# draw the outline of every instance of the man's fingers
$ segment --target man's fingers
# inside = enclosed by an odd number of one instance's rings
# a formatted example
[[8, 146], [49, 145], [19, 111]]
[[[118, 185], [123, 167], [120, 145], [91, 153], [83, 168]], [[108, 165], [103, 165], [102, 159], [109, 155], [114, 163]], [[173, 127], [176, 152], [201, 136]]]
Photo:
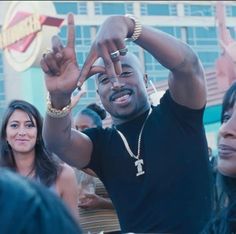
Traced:
[[[111, 43], [109, 44], [102, 44], [99, 49], [99, 54], [103, 61], [104, 66], [105, 66], [106, 73], [108, 77], [115, 77], [116, 75], [115, 69], [112, 58], [111, 57], [111, 53], [115, 52], [116, 53], [117, 51], [112, 45]], [[112, 46], [112, 51], [108, 51], [107, 46], [111, 47]], [[119, 54], [119, 50], [118, 53]], [[119, 57], [119, 55], [117, 56]], [[117, 59], [119, 60], [119, 58]]]
[[68, 30], [67, 43], [67, 47], [73, 48], [74, 50], [75, 38], [75, 34], [74, 19], [73, 14], [70, 13], [68, 16]]
[[114, 62], [113, 63], [115, 70], [116, 74], [119, 75], [122, 73], [122, 68], [120, 60]]
[[45, 74], [51, 74], [51, 72], [49, 68], [45, 62], [43, 58], [42, 60], [41, 58], [40, 65]]
[[49, 53], [45, 55], [43, 61], [44, 59], [44, 62], [47, 66], [52, 74], [55, 75], [59, 75], [60, 73], [60, 69], [54, 56], [53, 52]]
[[84, 82], [86, 80], [90, 77], [96, 74], [101, 73], [105, 73], [105, 67], [101, 66], [92, 66], [85, 79], [85, 80], [84, 79], [81, 83], [80, 79], [77, 84], [77, 88], [80, 90]]
[[56, 62], [60, 62], [63, 58], [63, 46], [58, 36], [53, 36], [51, 41], [52, 43], [52, 47], [55, 57], [55, 59], [58, 61]]
[[109, 55], [107, 55], [103, 57], [104, 65], [105, 63], [105, 68], [106, 72], [104, 73], [106, 73], [108, 77], [116, 77], [116, 73], [113, 61], [110, 59]]
[[[122, 69], [120, 61], [120, 51], [116, 48], [120, 48], [118, 47], [117, 47], [113, 44], [111, 42], [109, 46], [110, 50], [109, 55], [111, 60], [112, 60], [114, 68], [116, 74], [119, 75], [122, 73]], [[110, 71], [113, 72], [113, 71], [114, 70]]]
[[103, 66], [92, 66], [86, 78], [88, 78], [96, 74], [101, 73], [105, 73], [105, 67]]
[[128, 51], [128, 49], [126, 45], [124, 40], [116, 40], [116, 46], [118, 49], [120, 53], [120, 57], [121, 56], [127, 55], [126, 54]]
[[80, 89], [85, 80], [88, 78], [88, 73], [89, 75], [90, 70], [92, 67], [97, 58], [98, 58], [94, 48], [93, 49], [93, 45], [88, 55], [80, 72], [80, 75], [79, 76], [77, 85], [78, 89]]
[[51, 40], [53, 52], [58, 53], [56, 52], [61, 52], [61, 51], [63, 48], [63, 46], [58, 36], [54, 35], [56, 36], [53, 36]]

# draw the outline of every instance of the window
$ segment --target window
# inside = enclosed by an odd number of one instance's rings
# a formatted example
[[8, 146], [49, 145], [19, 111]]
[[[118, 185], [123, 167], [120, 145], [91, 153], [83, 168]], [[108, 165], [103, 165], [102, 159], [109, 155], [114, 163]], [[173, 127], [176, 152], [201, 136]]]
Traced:
[[217, 58], [219, 57], [219, 52], [215, 51], [199, 51], [198, 54], [199, 57], [205, 68], [206, 67], [213, 67]]
[[80, 51], [77, 52], [76, 55], [78, 63], [80, 67], [84, 64], [86, 58], [89, 50], [86, 50], [86, 53], [85, 51], [81, 51], [81, 48]]
[[77, 14], [77, 2], [54, 2], [54, 5], [58, 14], [65, 14], [72, 13]]
[[144, 52], [144, 58], [145, 70], [148, 75], [149, 79], [150, 79], [154, 82], [159, 81], [163, 79], [167, 79], [169, 71], [165, 68], [159, 63], [156, 60], [152, 55], [145, 51]]
[[78, 15], [87, 15], [87, 2], [78, 1], [77, 5], [78, 3]]
[[165, 26], [156, 26], [158, 27], [154, 27], [156, 28], [169, 34], [170, 34], [175, 37], [180, 38], [181, 38], [181, 31], [180, 27], [175, 27], [167, 26], [163, 27]]
[[227, 27], [229, 31], [232, 38], [235, 39], [236, 39], [236, 27]]
[[93, 91], [95, 91], [96, 90], [95, 79], [88, 79], [87, 82], [87, 89]]
[[125, 5], [126, 13], [129, 14], [133, 14], [134, 13], [133, 10], [133, 4], [131, 3], [126, 3]]
[[98, 15], [123, 15], [127, 13], [133, 14], [133, 4], [131, 3], [114, 3], [116, 2], [111, 3], [107, 3], [95, 2], [95, 14]]
[[66, 39], [67, 37], [67, 26], [63, 26], [60, 28], [60, 32], [58, 34], [60, 38]]
[[91, 31], [90, 33], [91, 27], [89, 26], [76, 26], [76, 45], [91, 45], [92, 41], [91, 40]]
[[208, 5], [199, 5], [185, 4], [184, 7], [185, 16], [204, 16], [202, 17], [209, 16], [214, 16], [215, 14], [215, 7]]
[[[4, 85], [4, 81], [3, 78], [2, 80], [3, 76], [0, 76], [0, 93], [2, 96], [5, 92]], [[1, 100], [3, 100], [2, 98]], [[2, 67], [2, 66], [1, 65], [1, 67]], [[2, 68], [1, 69], [2, 71]]]
[[[91, 27], [89, 26], [76, 26], [75, 29], [76, 41], [76, 45], [83, 45], [90, 46], [92, 42], [91, 37]], [[61, 27], [59, 34], [58, 34], [61, 39], [63, 43], [66, 43], [67, 39], [67, 26], [62, 26], [64, 27]]]
[[215, 63], [216, 58], [220, 57], [219, 56], [219, 52], [220, 48], [219, 48], [217, 36], [217, 32], [215, 27], [187, 27], [187, 42], [194, 50], [198, 55], [203, 64], [204, 67], [213, 67]]
[[172, 4], [163, 4], [145, 3], [141, 3], [141, 15], [154, 16], [152, 15], [161, 16], [176, 16], [177, 14], [177, 12], [176, 5]]
[[230, 17], [235, 17], [236, 15], [236, 6], [226, 6], [226, 15]]
[[216, 28], [214, 27], [187, 27], [187, 43], [194, 46], [197, 45], [217, 45], [218, 43]]

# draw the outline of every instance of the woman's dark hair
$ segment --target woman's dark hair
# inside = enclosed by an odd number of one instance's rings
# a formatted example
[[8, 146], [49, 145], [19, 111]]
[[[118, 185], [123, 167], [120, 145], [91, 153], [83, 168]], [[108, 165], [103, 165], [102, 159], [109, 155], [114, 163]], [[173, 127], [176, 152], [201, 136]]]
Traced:
[[92, 103], [90, 104], [79, 112], [77, 116], [82, 115], [83, 115], [87, 116], [91, 118], [93, 122], [96, 127], [102, 127], [102, 120], [106, 118], [106, 111], [101, 107], [95, 103]]
[[222, 108], [221, 117], [221, 123], [223, 123], [223, 118], [226, 111], [232, 108], [233, 108], [234, 105], [236, 101], [236, 81], [232, 83], [230, 87], [226, 92], [223, 98]]
[[199, 234], [231, 234], [236, 233], [236, 201], [232, 202], [227, 208], [223, 209], [220, 213], [216, 214], [206, 226], [202, 232]]
[[94, 111], [95, 112], [100, 116], [101, 120], [104, 120], [106, 117], [106, 113], [105, 109], [104, 109], [100, 106], [95, 103], [92, 103], [86, 106], [88, 107], [85, 108], [88, 108]]
[[[215, 209], [213, 213], [213, 217], [201, 233], [202, 234], [227, 234], [236, 233], [236, 178], [231, 177], [223, 175], [219, 172], [217, 173], [218, 191], [219, 196], [217, 196]], [[231, 84], [231, 85], [224, 95], [223, 99], [221, 115], [221, 123], [223, 123], [224, 117], [225, 112], [234, 107], [236, 100], [236, 82]]]
[[[230, 204], [232, 204], [236, 198], [236, 179], [231, 177], [225, 176], [218, 172], [218, 176], [220, 185], [222, 191], [219, 193], [218, 202], [216, 209], [218, 213], [225, 205], [227, 201]], [[225, 112], [234, 107], [234, 106], [236, 102], [236, 82], [233, 82], [229, 88], [224, 95], [223, 99], [221, 117], [221, 123], [223, 123], [224, 116]]]
[[219, 191], [218, 190], [219, 195], [218, 195], [216, 207], [215, 211], [216, 213], [220, 213], [220, 211], [226, 207], [226, 205], [232, 204], [235, 200], [236, 202], [236, 180], [235, 178], [223, 175], [222, 174], [218, 172], [217, 177], [217, 181], [220, 189], [218, 189]]
[[56, 180], [62, 169], [59, 163], [55, 156], [48, 151], [45, 146], [42, 136], [43, 119], [38, 110], [31, 104], [25, 101], [21, 100], [12, 100], [8, 106], [4, 114], [2, 121], [1, 129], [0, 156], [0, 165], [4, 167], [8, 167], [14, 171], [17, 171], [14, 155], [11, 148], [6, 139], [6, 129], [9, 119], [15, 110], [20, 110], [27, 113], [33, 125], [34, 125], [33, 119], [35, 119], [37, 130], [37, 139], [35, 147], [35, 165], [34, 163], [35, 170], [35, 174], [36, 178], [39, 178], [41, 182], [47, 186], [52, 185]]

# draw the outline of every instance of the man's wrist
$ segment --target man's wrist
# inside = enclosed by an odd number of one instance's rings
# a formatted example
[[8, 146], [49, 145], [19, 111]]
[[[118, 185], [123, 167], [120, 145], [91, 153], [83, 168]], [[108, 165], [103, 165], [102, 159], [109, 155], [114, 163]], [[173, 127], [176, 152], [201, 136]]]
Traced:
[[53, 108], [59, 109], [63, 109], [63, 107], [67, 106], [71, 101], [71, 95], [66, 94], [62, 94], [48, 93], [47, 96], [47, 101], [49, 100]]
[[132, 32], [128, 32], [128, 36], [127, 34], [128, 38], [127, 36], [126, 41], [135, 41], [140, 37], [142, 30], [142, 25], [140, 21], [133, 15], [129, 14], [126, 14], [125, 17], [126, 17], [133, 21], [133, 28]]
[[[71, 98], [69, 101], [65, 99], [64, 98], [63, 103], [61, 103], [58, 105], [54, 106], [52, 103], [51, 97], [49, 93], [48, 92], [47, 101], [47, 114], [53, 118], [61, 118], [67, 116], [70, 112], [72, 108]], [[55, 99], [59, 104], [58, 99]], [[55, 105], [55, 100], [54, 103]]]

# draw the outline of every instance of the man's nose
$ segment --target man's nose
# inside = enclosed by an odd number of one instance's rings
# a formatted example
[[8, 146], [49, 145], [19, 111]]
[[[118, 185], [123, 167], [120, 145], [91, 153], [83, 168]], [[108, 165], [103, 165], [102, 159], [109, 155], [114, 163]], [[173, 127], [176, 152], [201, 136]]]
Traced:
[[124, 87], [125, 84], [117, 77], [113, 77], [111, 80], [112, 88], [114, 90], [120, 89], [120, 88]]

